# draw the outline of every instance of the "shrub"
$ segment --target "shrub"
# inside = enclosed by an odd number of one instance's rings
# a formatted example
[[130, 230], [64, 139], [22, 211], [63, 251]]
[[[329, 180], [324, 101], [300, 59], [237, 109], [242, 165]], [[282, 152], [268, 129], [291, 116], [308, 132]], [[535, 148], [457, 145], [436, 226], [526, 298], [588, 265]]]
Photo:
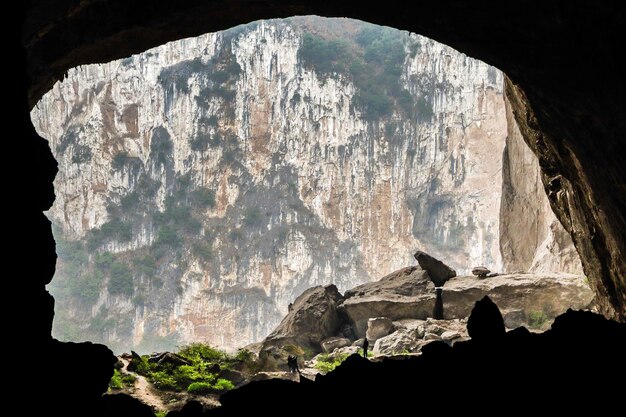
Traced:
[[239, 348], [235, 356], [235, 359], [242, 362], [246, 362], [254, 360], [254, 353], [253, 353], [247, 349], [243, 348]]
[[193, 382], [205, 382], [209, 383], [213, 379], [213, 375], [202, 372], [202, 367], [193, 366], [189, 365], [181, 365], [174, 370], [173, 375], [179, 387], [184, 387], [188, 385]]
[[124, 385], [122, 381], [122, 377], [120, 373], [116, 368], [113, 375], [109, 383], [109, 388], [116, 390], [121, 390], [124, 386]]
[[141, 360], [137, 363], [135, 359], [134, 358], [132, 363], [134, 368], [134, 371], [139, 374], [145, 376], [149, 376], [151, 371], [151, 367], [149, 362], [148, 361], [146, 356], [140, 356]]
[[104, 274], [100, 270], [95, 270], [93, 273], [82, 276], [78, 276], [71, 280], [71, 285], [70, 290], [73, 296], [84, 302], [92, 304], [98, 299], [104, 278]]
[[136, 271], [143, 275], [149, 277], [153, 277], [155, 274], [157, 269], [155, 257], [150, 254], [148, 254], [142, 257], [138, 257], [133, 259], [133, 265]]
[[96, 253], [95, 258], [95, 263], [96, 267], [102, 270], [109, 270], [111, 266], [115, 259], [115, 257], [111, 252], [105, 251], [107, 252], [100, 253]]
[[124, 222], [118, 218], [114, 218], [105, 223], [98, 229], [94, 229], [90, 231], [87, 240], [87, 248], [92, 251], [93, 251], [102, 245], [104, 241], [114, 239], [120, 242], [129, 242], [132, 238], [132, 226]]
[[130, 296], [133, 292], [133, 274], [129, 267], [123, 262], [116, 261], [111, 266], [111, 275], [109, 281], [108, 289], [111, 294], [118, 294]]
[[234, 384], [230, 381], [226, 379], [222, 378], [219, 378], [213, 387], [215, 390], [222, 391], [226, 391], [234, 389]]
[[331, 372], [333, 370], [343, 362], [349, 355], [347, 354], [340, 354], [333, 356], [326, 354], [321, 354], [317, 356], [316, 361], [315, 368], [319, 370], [320, 372], [325, 373]]
[[527, 315], [527, 320], [529, 328], [537, 329], [541, 329], [549, 320], [546, 314], [542, 311], [530, 311]]
[[194, 394], [205, 394], [210, 392], [211, 390], [211, 384], [207, 382], [192, 382], [187, 388], [187, 392]]
[[162, 390], [176, 390], [177, 388], [176, 380], [172, 375], [165, 371], [155, 371], [150, 374], [150, 378], [153, 384], [158, 388]]
[[203, 343], [193, 343], [180, 348], [179, 355], [193, 362], [203, 361], [214, 362], [220, 361], [226, 359], [227, 355], [223, 352]]
[[178, 236], [175, 229], [168, 225], [163, 225], [159, 230], [156, 241], [156, 245], [165, 245], [173, 247], [179, 245], [181, 240]]
[[124, 385], [127, 386], [133, 386], [137, 378], [134, 375], [130, 374], [122, 374], [121, 380]]

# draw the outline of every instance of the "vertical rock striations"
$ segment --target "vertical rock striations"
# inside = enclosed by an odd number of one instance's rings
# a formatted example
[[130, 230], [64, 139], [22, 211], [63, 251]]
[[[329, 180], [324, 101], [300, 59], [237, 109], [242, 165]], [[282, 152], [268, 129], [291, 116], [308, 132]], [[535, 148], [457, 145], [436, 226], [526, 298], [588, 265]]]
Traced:
[[505, 270], [512, 272], [516, 271], [535, 272], [564, 272], [582, 275], [583, 273], [579, 258], [570, 236], [556, 217], [550, 206], [541, 178], [541, 171], [536, 157], [527, 146], [515, 121], [508, 98], [505, 99], [508, 131], [502, 165], [503, 180], [502, 191], [502, 200], [500, 208], [500, 244]]

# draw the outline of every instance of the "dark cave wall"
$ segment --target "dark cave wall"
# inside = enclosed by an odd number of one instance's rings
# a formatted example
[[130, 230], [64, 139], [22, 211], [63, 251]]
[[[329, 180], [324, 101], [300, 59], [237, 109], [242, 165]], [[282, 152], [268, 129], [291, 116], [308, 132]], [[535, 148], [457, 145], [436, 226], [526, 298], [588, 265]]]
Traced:
[[[616, 178], [622, 167], [621, 160], [623, 155], [619, 153], [605, 154], [602, 145], [593, 143], [593, 138], [605, 138], [609, 144], [616, 144], [621, 140], [601, 125], [590, 123], [580, 127], [580, 131], [567, 133], [567, 121], [558, 118], [546, 111], [534, 111], [541, 99], [532, 100], [508, 78], [505, 82], [505, 93], [510, 101], [519, 127], [526, 142], [538, 158], [542, 173], [542, 181], [552, 209], [564, 227], [570, 234], [579, 254], [585, 272], [595, 293], [599, 308], [605, 316], [624, 321], [626, 312], [626, 268], [623, 256], [626, 251], [624, 245], [624, 194], [623, 183], [613, 183], [610, 178]], [[547, 108], [552, 103], [544, 103]]]

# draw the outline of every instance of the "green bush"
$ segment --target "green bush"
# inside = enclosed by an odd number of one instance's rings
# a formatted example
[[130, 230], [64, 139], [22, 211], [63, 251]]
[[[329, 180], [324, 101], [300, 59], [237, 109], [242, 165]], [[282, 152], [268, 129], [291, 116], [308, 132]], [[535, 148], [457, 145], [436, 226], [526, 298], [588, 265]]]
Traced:
[[254, 353], [244, 348], [239, 348], [235, 356], [235, 359], [242, 362], [247, 362], [253, 360], [254, 360]]
[[187, 388], [187, 392], [194, 394], [205, 394], [210, 392], [211, 390], [211, 384], [207, 382], [192, 382]]
[[129, 267], [123, 262], [116, 261], [111, 265], [111, 269], [108, 289], [111, 294], [118, 294], [130, 296], [133, 294], [133, 274]]
[[205, 382], [209, 383], [214, 379], [213, 375], [205, 373], [206, 366], [180, 365], [173, 371], [173, 375], [179, 387], [183, 387], [188, 385], [193, 382]]
[[96, 270], [91, 273], [83, 276], [76, 276], [68, 282], [71, 282], [70, 292], [73, 296], [82, 301], [91, 304], [95, 303], [98, 299], [104, 278], [104, 274], [100, 270]]
[[94, 250], [101, 246], [104, 241], [114, 239], [120, 242], [128, 242], [133, 238], [131, 225], [124, 222], [118, 218], [114, 218], [103, 224], [99, 229], [94, 229], [90, 231], [88, 239], [88, 247], [90, 250]]
[[153, 384], [158, 388], [162, 390], [176, 390], [178, 387], [175, 378], [171, 374], [166, 371], [156, 371], [150, 373], [150, 379]]
[[215, 384], [213, 386], [214, 389], [220, 391], [226, 391], [234, 389], [234, 384], [230, 381], [226, 379], [222, 378], [219, 378]]
[[157, 268], [156, 261], [155, 257], [150, 254], [148, 254], [142, 257], [137, 257], [133, 259], [133, 265], [136, 271], [145, 276], [149, 277], [153, 277], [156, 273]]
[[316, 35], [309, 33], [304, 33], [302, 37], [302, 42], [298, 52], [298, 56], [307, 67], [313, 68], [322, 75], [326, 75], [335, 72], [344, 72], [346, 68], [347, 63], [344, 58], [347, 54], [349, 57], [349, 46], [345, 41], [339, 40], [328, 40]]
[[122, 381], [122, 377], [120, 373], [116, 368], [112, 377], [110, 381], [109, 382], [109, 388], [116, 390], [124, 389], [124, 385]]
[[122, 374], [121, 380], [124, 385], [127, 386], [133, 386], [136, 381], [137, 378], [133, 375], [131, 374]]
[[115, 256], [110, 252], [107, 251], [102, 253], [96, 253], [94, 262], [96, 267], [103, 271], [108, 271], [115, 259]]
[[183, 357], [193, 362], [203, 361], [212, 362], [216, 362], [224, 360], [229, 357], [223, 352], [208, 345], [201, 343], [192, 343], [181, 348], [178, 354]]
[[536, 329], [540, 329], [547, 323], [549, 319], [546, 314], [542, 311], [530, 311], [527, 315], [527, 321], [530, 328]]
[[331, 356], [327, 354], [321, 354], [317, 356], [315, 366], [316, 369], [323, 373], [327, 373], [332, 371], [344, 361], [350, 355], [346, 354], [342, 354]]
[[156, 241], [156, 245], [163, 245], [175, 247], [181, 244], [181, 240], [178, 236], [176, 230], [172, 227], [168, 225], [164, 225], [159, 229]]

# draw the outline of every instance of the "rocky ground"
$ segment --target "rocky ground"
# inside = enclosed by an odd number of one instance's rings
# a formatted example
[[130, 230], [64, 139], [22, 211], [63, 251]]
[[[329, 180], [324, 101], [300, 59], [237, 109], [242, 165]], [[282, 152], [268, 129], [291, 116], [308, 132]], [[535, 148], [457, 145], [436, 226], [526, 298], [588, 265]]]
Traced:
[[[289, 371], [288, 356], [296, 356], [301, 376], [314, 380], [318, 374], [327, 374], [353, 354], [363, 355], [364, 340], [368, 341], [370, 361], [421, 355], [422, 347], [433, 341], [442, 341], [451, 346], [458, 342], [469, 339], [467, 328], [468, 318], [477, 301], [488, 295], [499, 307], [508, 330], [523, 326], [532, 331], [542, 331], [550, 328], [554, 318], [569, 309], [587, 309], [592, 307], [593, 295], [583, 277], [570, 274], [487, 274], [478, 268], [479, 276], [459, 276], [439, 261], [415, 255], [421, 265], [407, 267], [394, 272], [377, 281], [358, 286], [341, 294], [334, 285], [320, 286], [307, 289], [292, 304], [289, 311], [280, 324], [263, 342], [247, 346], [248, 358], [246, 363], [234, 364], [235, 371], [230, 371], [235, 386], [241, 386], [253, 381], [272, 379], [300, 380], [300, 374]], [[125, 389], [128, 393], [150, 405], [156, 410], [178, 410], [188, 399], [198, 399], [208, 409], [219, 404], [217, 394], [196, 395], [158, 390], [138, 374], [135, 385]], [[443, 310], [441, 319], [433, 319], [437, 295], [434, 282], [441, 288]]]
[[[534, 332], [549, 329], [554, 318], [569, 309], [586, 309], [592, 307], [593, 295], [584, 277], [570, 274], [538, 274], [520, 273], [473, 276], [460, 276], [439, 261], [429, 257], [422, 263], [421, 254], [415, 254], [422, 266], [407, 267], [394, 272], [377, 281], [361, 285], [340, 294], [334, 285], [311, 287], [294, 301], [291, 310], [276, 329], [265, 339], [259, 350], [259, 359], [265, 368], [278, 369], [285, 363], [288, 355], [301, 352], [303, 357], [314, 357], [310, 360], [301, 360], [303, 367], [316, 369], [317, 354], [323, 354], [322, 358], [342, 356], [357, 352], [366, 337], [374, 358], [387, 356], [419, 354], [423, 345], [438, 339], [450, 344], [467, 339], [466, 321], [476, 302], [487, 295], [500, 307], [507, 329], [523, 326]], [[442, 320], [433, 319], [436, 296], [434, 281], [441, 287], [443, 303]]]

